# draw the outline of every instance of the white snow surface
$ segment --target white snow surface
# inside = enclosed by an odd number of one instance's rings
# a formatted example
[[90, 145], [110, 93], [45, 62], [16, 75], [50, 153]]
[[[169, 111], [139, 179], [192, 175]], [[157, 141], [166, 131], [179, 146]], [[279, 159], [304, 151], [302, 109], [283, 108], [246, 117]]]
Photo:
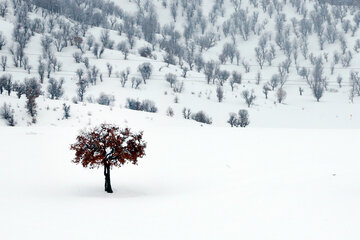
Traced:
[[202, 127], [171, 123], [165, 118], [158, 121], [138, 122], [134, 119], [134, 124], [130, 125], [134, 130], [145, 130], [144, 137], [148, 144], [146, 155], [137, 166], [129, 165], [111, 171], [113, 194], [104, 193], [103, 169], [89, 170], [70, 162], [75, 154], [68, 149], [74, 141], [79, 129], [75, 127], [36, 127], [0, 128], [1, 136], [0, 141], [2, 165], [0, 172], [1, 191], [0, 196], [0, 222], [2, 239], [164, 239], [220, 239], [317, 240], [321, 239], [332, 240], [344, 239], [355, 240], [360, 238], [358, 224], [360, 193], [360, 165], [357, 157], [360, 138], [360, 130], [300, 130], [278, 129], [234, 129], [219, 127]]

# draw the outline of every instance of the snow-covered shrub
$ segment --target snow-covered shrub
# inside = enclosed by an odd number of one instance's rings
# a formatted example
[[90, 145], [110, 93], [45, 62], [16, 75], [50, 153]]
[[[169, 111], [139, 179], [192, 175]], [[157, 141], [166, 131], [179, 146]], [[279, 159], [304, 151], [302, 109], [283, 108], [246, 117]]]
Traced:
[[117, 50], [122, 52], [124, 56], [124, 58], [126, 61], [129, 53], [129, 48], [127, 42], [123, 41], [121, 42], [117, 45]]
[[0, 2], [0, 16], [4, 18], [8, 12], [8, 6], [9, 6], [7, 1], [4, 1]]
[[360, 96], [360, 77], [359, 72], [351, 72], [350, 77], [351, 88], [350, 93], [350, 100], [353, 101], [353, 98], [356, 96], [354, 95]]
[[166, 110], [166, 115], [170, 117], [173, 117], [174, 116], [174, 112], [172, 108], [171, 107], [167, 107], [169, 108]]
[[149, 112], [156, 113], [158, 110], [154, 102], [150, 100], [143, 100], [141, 103], [139, 100], [127, 98], [126, 108], [133, 110]]
[[219, 102], [223, 102], [222, 101], [224, 97], [224, 92], [222, 87], [220, 86], [218, 86], [216, 90], [216, 95]]
[[173, 86], [177, 81], [177, 77], [176, 75], [172, 73], [169, 73], [165, 75], [165, 78], [168, 83], [169, 83], [171, 88], [173, 87]]
[[195, 120], [195, 121], [207, 124], [212, 124], [212, 120], [204, 111], [200, 111], [191, 115], [191, 119]]
[[355, 43], [354, 48], [353, 47], [354, 51], [356, 51], [358, 53], [359, 53], [360, 45], [360, 39], [357, 39]]
[[200, 36], [197, 40], [197, 42], [200, 47], [200, 52], [204, 51], [202, 50], [207, 50], [215, 46], [216, 45], [217, 37], [215, 33], [212, 32], [208, 32], [204, 35]]
[[88, 47], [89, 52], [90, 51], [94, 44], [95, 40], [95, 39], [93, 35], [89, 35], [86, 39], [86, 43]]
[[108, 106], [112, 104], [115, 100], [114, 96], [105, 94], [106, 93], [101, 93], [98, 99], [97, 98], [97, 103], [101, 105], [105, 105]]
[[187, 74], [187, 73], [189, 70], [189, 68], [185, 66], [186, 67], [182, 67], [182, 77], [185, 78], [186, 78]]
[[150, 47], [146, 46], [142, 47], [138, 50], [138, 51], [140, 55], [140, 56], [148, 58], [151, 58], [152, 56], [152, 49]]
[[249, 115], [247, 110], [239, 110], [238, 115], [237, 115], [234, 113], [230, 113], [229, 120], [227, 121], [230, 125], [232, 127], [246, 127], [250, 123], [249, 119]]
[[287, 95], [286, 91], [281, 88], [280, 87], [276, 93], [276, 97], [279, 103], [282, 103], [285, 99]]
[[308, 84], [311, 89], [314, 96], [318, 102], [323, 95], [324, 92], [327, 85], [326, 77], [323, 74], [323, 64], [321, 58], [317, 58], [315, 62], [315, 66], [312, 72], [312, 74], [310, 78], [307, 81]]
[[196, 68], [197, 71], [199, 72], [204, 68], [205, 64], [205, 62], [202, 56], [199, 54], [200, 55], [196, 55], [194, 61]]
[[107, 63], [106, 65], [108, 72], [108, 77], [110, 78], [112, 73], [113, 67], [110, 63]]
[[100, 59], [102, 56], [105, 50], [105, 49], [104, 45], [100, 45], [99, 43], [95, 43], [93, 47], [93, 48], [92, 52], [97, 59]]
[[92, 104], [93, 103], [95, 102], [94, 97], [90, 95], [90, 97], [89, 95], [86, 99], [87, 102]]
[[304, 89], [301, 87], [299, 87], [299, 93], [301, 97], [304, 92]]
[[271, 78], [269, 83], [273, 91], [280, 83], [281, 78], [280, 74], [274, 74]]
[[172, 65], [176, 65], [176, 60], [174, 54], [168, 53], [168, 52], [163, 55], [163, 60], [166, 64], [167, 62], [167, 66], [168, 68], [170, 64]]
[[40, 42], [41, 44], [43, 57], [46, 58], [51, 55], [51, 45], [53, 41], [53, 38], [51, 36], [47, 35], [46, 35], [42, 37]]
[[238, 120], [237, 115], [234, 113], [230, 113], [229, 120], [227, 121], [230, 125], [232, 127], [237, 126]]
[[16, 124], [15, 120], [14, 119], [13, 109], [11, 109], [11, 106], [6, 103], [5, 103], [1, 106], [0, 111], [0, 118], [5, 119], [9, 127], [10, 126], [15, 126]]
[[338, 52], [336, 50], [333, 54], [333, 59], [335, 64], [338, 64], [340, 59], [340, 56]]
[[238, 122], [238, 126], [242, 127], [246, 127], [250, 123], [249, 119], [249, 115], [247, 110], [240, 110], [238, 114], [239, 116]]
[[[130, 69], [129, 67], [127, 68], [123, 71], [121, 71], [118, 75], [117, 73], [118, 77], [120, 77], [121, 86], [124, 88], [126, 84], [126, 83], [128, 80], [130, 73]], [[136, 86], [136, 81], [135, 84]]]
[[7, 91], [8, 95], [10, 96], [12, 89], [13, 91], [13, 87], [12, 76], [9, 74], [5, 74], [0, 77], [0, 94], [2, 94], [3, 90]]
[[259, 85], [261, 81], [262, 77], [261, 76], [261, 72], [259, 71], [256, 76], [256, 85]]
[[140, 111], [142, 111], [142, 105], [140, 101], [135, 99], [131, 99], [129, 98], [127, 99], [126, 108], [133, 110]]
[[135, 16], [125, 15], [123, 19], [124, 21], [123, 26], [123, 30], [126, 35], [128, 42], [129, 46], [130, 44], [130, 49], [133, 49], [136, 39], [135, 40], [135, 35], [137, 31], [136, 26], [136, 21]]
[[150, 79], [150, 77], [152, 73], [152, 65], [150, 63], [146, 62], [147, 63], [144, 63], [138, 66], [138, 70], [140, 73], [144, 82], [144, 84], [146, 84], [146, 80]]
[[232, 64], [235, 56], [236, 50], [235, 45], [231, 43], [225, 43], [223, 46], [222, 54], [219, 56], [222, 56], [224, 59], [223, 63], [225, 63], [229, 57], [231, 64]]
[[7, 63], [7, 56], [1, 56], [1, 66], [3, 71], [6, 71]]
[[132, 77], [131, 81], [132, 87], [132, 88], [139, 89], [140, 84], [141, 86], [142, 80], [143, 79], [136, 77]]
[[100, 70], [99, 68], [98, 68], [94, 65], [95, 66], [91, 66], [93, 67], [87, 71], [87, 81], [93, 85], [96, 85]]
[[179, 97], [176, 95], [174, 99], [174, 103], [179, 103]]
[[263, 89], [262, 90], [264, 94], [266, 99], [268, 98], [268, 92], [272, 90], [271, 89], [268, 84], [269, 83], [267, 83], [263, 85]]
[[207, 62], [204, 66], [204, 73], [206, 77], [208, 85], [209, 83], [210, 85], [210, 81], [213, 80], [214, 82], [215, 77], [215, 73], [216, 73], [219, 67], [217, 63], [214, 61], [211, 61]]
[[353, 57], [351, 52], [349, 51], [348, 51], [342, 56], [341, 60], [343, 68], [344, 67], [349, 67], [352, 59]]
[[40, 83], [43, 83], [44, 78], [46, 69], [46, 67], [45, 63], [44, 63], [40, 61], [39, 62], [38, 68], [38, 72], [40, 79]]
[[299, 72], [299, 75], [305, 79], [307, 80], [309, 79], [310, 71], [310, 70], [304, 67], [302, 67]]
[[226, 70], [219, 70], [214, 74], [217, 76], [214, 76], [218, 79], [218, 83], [221, 85], [219, 86], [223, 86], [225, 82], [226, 82], [230, 75], [230, 72]]
[[66, 45], [65, 39], [64, 39], [62, 31], [58, 30], [59, 31], [54, 31], [51, 33], [53, 38], [53, 44], [55, 45], [57, 52], [61, 52]]
[[89, 59], [88, 57], [84, 57], [82, 61], [87, 69], [89, 69], [90, 66]]
[[73, 52], [73, 57], [76, 63], [81, 63], [82, 61], [82, 53], [80, 52], [75, 52], [74, 54]]
[[339, 86], [340, 89], [342, 87], [342, 83], [343, 79], [342, 76], [339, 75], [337, 78], [337, 82]]
[[2, 50], [2, 49], [6, 44], [6, 38], [3, 33], [4, 32], [0, 32], [0, 50]]
[[173, 91], [176, 93], [182, 93], [184, 89], [184, 82], [178, 82], [177, 80], [173, 86]]
[[195, 64], [195, 54], [196, 46], [194, 42], [193, 41], [189, 43], [185, 50], [184, 55], [184, 61], [187, 62], [190, 70], [193, 70], [193, 68]]
[[63, 87], [64, 80], [63, 78], [58, 81], [56, 79], [52, 78], [49, 79], [49, 84], [47, 90], [50, 97], [50, 99], [58, 99], [62, 96], [64, 92]]
[[235, 84], [241, 84], [242, 80], [242, 74], [235, 71], [233, 71], [229, 82], [231, 87], [232, 91], [234, 90]]
[[115, 42], [110, 39], [110, 34], [109, 30], [104, 30], [106, 29], [102, 30], [100, 37], [100, 42], [101, 40], [102, 44], [105, 48], [112, 49], [113, 49], [114, 43]]
[[246, 73], [249, 73], [250, 71], [250, 64], [248, 62], [244, 61], [242, 61], [242, 64], [244, 68]]
[[242, 91], [242, 96], [244, 99], [248, 107], [249, 107], [254, 104], [254, 102], [256, 98], [256, 97], [253, 90], [251, 92], [247, 90], [243, 90], [245, 91]]
[[40, 96], [41, 92], [41, 86], [36, 79], [36, 78], [25, 79], [25, 93], [27, 100], [26, 107], [30, 116], [33, 118], [33, 123], [37, 122], [35, 117], [37, 113], [36, 108], [36, 101], [34, 100]]
[[13, 85], [13, 89], [16, 93], [17, 97], [20, 99], [23, 94], [25, 94], [25, 85], [24, 83], [16, 82]]
[[77, 85], [78, 86], [77, 91], [78, 100], [81, 102], [83, 102], [85, 93], [86, 91], [87, 85], [88, 87], [88, 81], [87, 83], [86, 79], [82, 78], [78, 80]]
[[150, 100], [143, 100], [142, 103], [142, 111], [154, 113], [156, 113], [158, 110], [154, 102]]
[[70, 105], [66, 105], [64, 102], [63, 107], [63, 112], [64, 110], [63, 117], [64, 119], [68, 119], [70, 116]]
[[182, 112], [184, 119], [190, 119], [191, 115], [191, 109], [185, 108], [183, 108]]

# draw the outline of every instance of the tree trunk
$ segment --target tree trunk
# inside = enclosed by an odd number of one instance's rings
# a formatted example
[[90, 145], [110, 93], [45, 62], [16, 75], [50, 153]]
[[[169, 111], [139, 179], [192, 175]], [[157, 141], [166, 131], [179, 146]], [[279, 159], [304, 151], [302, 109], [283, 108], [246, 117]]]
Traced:
[[109, 193], [113, 193], [111, 186], [110, 177], [110, 166], [108, 164], [104, 164], [104, 168], [105, 182], [105, 191]]

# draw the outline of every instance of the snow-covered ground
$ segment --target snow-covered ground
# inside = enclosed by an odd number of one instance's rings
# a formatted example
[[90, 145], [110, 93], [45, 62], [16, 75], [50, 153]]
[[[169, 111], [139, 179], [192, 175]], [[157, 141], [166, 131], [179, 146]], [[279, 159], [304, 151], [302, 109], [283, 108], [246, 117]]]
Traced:
[[69, 145], [74, 142], [78, 127], [38, 127], [0, 128], [1, 164], [0, 173], [1, 191], [0, 196], [0, 213], [1, 239], [130, 239], [219, 239], [316, 240], [320, 239], [333, 240], [343, 239], [355, 240], [360, 238], [358, 224], [360, 193], [360, 165], [357, 157], [360, 134], [359, 130], [302, 130], [274, 129], [234, 129], [219, 127], [204, 127], [176, 124], [168, 125], [168, 119], [138, 122], [134, 118], [133, 130], [145, 130], [144, 137], [148, 143], [147, 156], [139, 161], [138, 166], [126, 165], [122, 168], [112, 170], [113, 195], [103, 192], [104, 179], [102, 169], [94, 170], [85, 169], [70, 162], [74, 155], [69, 149]]

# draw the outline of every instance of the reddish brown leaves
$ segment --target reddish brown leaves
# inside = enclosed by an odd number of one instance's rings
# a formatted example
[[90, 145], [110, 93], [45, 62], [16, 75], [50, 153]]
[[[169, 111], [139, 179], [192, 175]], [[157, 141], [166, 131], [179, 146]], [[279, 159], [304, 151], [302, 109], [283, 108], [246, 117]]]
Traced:
[[131, 133], [129, 128], [122, 129], [113, 125], [103, 124], [87, 132], [83, 131], [77, 138], [77, 142], [71, 146], [71, 150], [75, 150], [75, 156], [74, 163], [83, 165], [83, 167], [96, 168], [107, 164], [112, 167], [113, 166], [119, 167], [127, 162], [137, 164], [137, 160], [145, 155], [146, 144], [142, 138], [144, 133], [137, 134]]

